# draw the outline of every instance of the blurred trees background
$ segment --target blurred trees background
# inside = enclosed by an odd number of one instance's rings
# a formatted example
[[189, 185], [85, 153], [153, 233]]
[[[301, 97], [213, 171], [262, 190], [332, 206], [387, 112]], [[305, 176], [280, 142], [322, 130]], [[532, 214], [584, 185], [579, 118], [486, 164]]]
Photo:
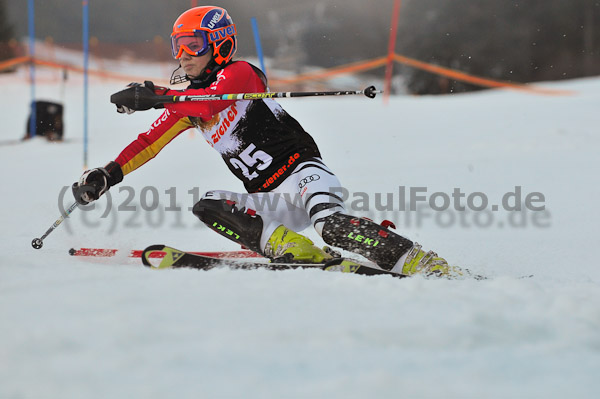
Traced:
[[[420, 0], [410, 2], [404, 7], [400, 25], [398, 52], [424, 61], [458, 69], [465, 72], [497, 79], [519, 82], [565, 79], [600, 74], [600, 0], [529, 0], [523, 1], [491, 0], [482, 1], [468, 0]], [[470, 90], [475, 88], [459, 82], [450, 81], [415, 70], [409, 72], [408, 86], [414, 93], [433, 93]]]
[[[600, 74], [600, 0], [403, 0], [401, 9], [396, 51], [405, 56], [486, 77], [517, 82], [529, 82], [570, 78]], [[330, 67], [386, 55], [393, 0], [256, 0], [245, 2], [237, 0], [217, 0], [209, 3], [226, 7], [237, 25], [239, 36], [239, 57], [254, 56], [255, 50], [250, 21], [251, 16], [258, 19], [265, 55], [273, 59], [273, 66], [298, 72], [305, 66]], [[169, 48], [158, 51], [158, 47], [143, 47], [144, 43], [160, 42], [167, 46], [174, 19], [191, 5], [191, 0], [90, 0], [91, 35], [101, 43], [138, 44], [138, 57], [162, 59], [170, 57]], [[81, 5], [71, 0], [36, 1], [36, 35], [41, 39], [51, 36], [57, 45], [81, 43]], [[395, 71], [402, 71], [409, 89], [415, 93], [436, 93], [457, 92], [476, 89], [472, 86], [406, 67], [397, 67]], [[23, 5], [24, 0], [14, 1], [0, 0], [0, 32], [4, 33], [9, 25], [14, 26], [13, 36], [21, 40], [27, 33], [27, 9]], [[8, 14], [8, 20], [2, 20], [3, 2]], [[382, 70], [372, 72], [382, 75]]]
[[14, 36], [12, 26], [9, 22], [4, 1], [5, 0], [0, 0], [0, 61], [12, 58], [14, 54], [12, 50], [13, 48], [10, 41]]

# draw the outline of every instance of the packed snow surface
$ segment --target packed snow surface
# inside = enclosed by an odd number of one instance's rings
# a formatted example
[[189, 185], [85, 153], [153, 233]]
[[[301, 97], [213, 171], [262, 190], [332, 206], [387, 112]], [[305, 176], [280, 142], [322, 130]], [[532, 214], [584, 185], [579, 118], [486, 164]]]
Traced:
[[[367, 277], [318, 271], [150, 270], [126, 256], [128, 250], [164, 243], [184, 250], [235, 250], [239, 247], [201, 226], [189, 209], [200, 195], [211, 189], [244, 190], [214, 150], [197, 134], [183, 133], [152, 161], [126, 177], [94, 210], [78, 209], [46, 239], [42, 250], [31, 249], [31, 239], [41, 236], [73, 201], [69, 187], [83, 171], [83, 86], [75, 77], [61, 94], [60, 81], [42, 80], [35, 97], [65, 103], [65, 143], [48, 143], [42, 138], [14, 144], [23, 134], [31, 96], [25, 79], [2, 75], [0, 154], [4, 179], [1, 185], [0, 340], [0, 398], [324, 397], [329, 398], [400, 397], [546, 398], [597, 397], [600, 391], [600, 281], [597, 254], [600, 188], [598, 177], [600, 78], [540, 84], [547, 88], [572, 91], [572, 95], [537, 95], [516, 91], [495, 90], [449, 96], [394, 96], [386, 106], [380, 98], [325, 98], [282, 100], [283, 105], [319, 143], [324, 160], [345, 185], [349, 212], [375, 219], [393, 219], [399, 232], [454, 263], [490, 279], [453, 281], [416, 278]], [[108, 100], [123, 84], [97, 80], [89, 88], [89, 167], [101, 166], [114, 159], [131, 140], [148, 129], [160, 111], [120, 115]], [[72, 247], [119, 248], [122, 254], [109, 259], [85, 259], [67, 254]], [[323, 244], [313, 231], [307, 235]]]

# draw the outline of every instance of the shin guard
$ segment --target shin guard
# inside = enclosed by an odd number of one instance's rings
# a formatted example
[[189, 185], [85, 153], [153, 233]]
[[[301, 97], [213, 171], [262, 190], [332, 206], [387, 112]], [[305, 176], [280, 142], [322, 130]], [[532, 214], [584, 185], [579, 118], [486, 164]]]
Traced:
[[394, 267], [398, 260], [413, 247], [413, 242], [393, 232], [382, 226], [367, 219], [355, 217], [340, 213], [336, 213], [326, 218], [323, 228], [322, 238], [327, 244], [353, 252], [357, 253], [376, 263], [384, 269], [389, 270]]
[[263, 254], [263, 249], [259, 246], [263, 228], [263, 222], [261, 217], [254, 211], [240, 206], [233, 201], [222, 199], [202, 199], [194, 205], [193, 212], [198, 218], [210, 228], [225, 237], [258, 253]]

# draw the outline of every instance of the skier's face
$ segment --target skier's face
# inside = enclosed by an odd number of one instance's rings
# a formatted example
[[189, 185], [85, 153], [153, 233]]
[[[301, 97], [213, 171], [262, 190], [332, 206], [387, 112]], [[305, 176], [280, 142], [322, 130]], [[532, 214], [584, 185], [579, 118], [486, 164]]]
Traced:
[[210, 51], [206, 54], [199, 56], [192, 56], [184, 51], [181, 56], [180, 61], [181, 66], [185, 72], [189, 77], [194, 78], [198, 77], [202, 72], [209, 62], [212, 56]]

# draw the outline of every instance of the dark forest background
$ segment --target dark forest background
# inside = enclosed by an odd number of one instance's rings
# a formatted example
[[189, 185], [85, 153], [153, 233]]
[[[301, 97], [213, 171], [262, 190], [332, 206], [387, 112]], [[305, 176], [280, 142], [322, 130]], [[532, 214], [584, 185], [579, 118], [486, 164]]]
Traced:
[[[600, 0], [404, 0], [401, 7], [396, 52], [423, 61], [490, 78], [518, 82], [530, 82], [600, 75]], [[239, 38], [238, 57], [254, 56], [256, 52], [250, 22], [251, 16], [258, 19], [265, 56], [273, 58], [278, 67], [296, 71], [307, 65], [329, 67], [384, 56], [387, 50], [393, 0], [219, 0], [211, 3], [224, 7], [230, 12], [238, 28]], [[98, 43], [127, 45], [131, 48], [144, 49], [141, 58], [163, 59], [171, 56], [168, 47], [163, 51], [148, 50], [147, 43], [157, 42], [168, 43], [173, 20], [191, 5], [190, 0], [90, 0], [90, 34]], [[36, 37], [41, 40], [52, 39], [55, 44], [73, 47], [81, 44], [82, 9], [80, 0], [36, 0]], [[14, 55], [15, 42], [25, 42], [27, 32], [27, 0], [0, 0], [0, 57], [6, 59]], [[477, 89], [467, 84], [445, 80], [429, 73], [401, 67], [411, 93], [457, 92]]]

